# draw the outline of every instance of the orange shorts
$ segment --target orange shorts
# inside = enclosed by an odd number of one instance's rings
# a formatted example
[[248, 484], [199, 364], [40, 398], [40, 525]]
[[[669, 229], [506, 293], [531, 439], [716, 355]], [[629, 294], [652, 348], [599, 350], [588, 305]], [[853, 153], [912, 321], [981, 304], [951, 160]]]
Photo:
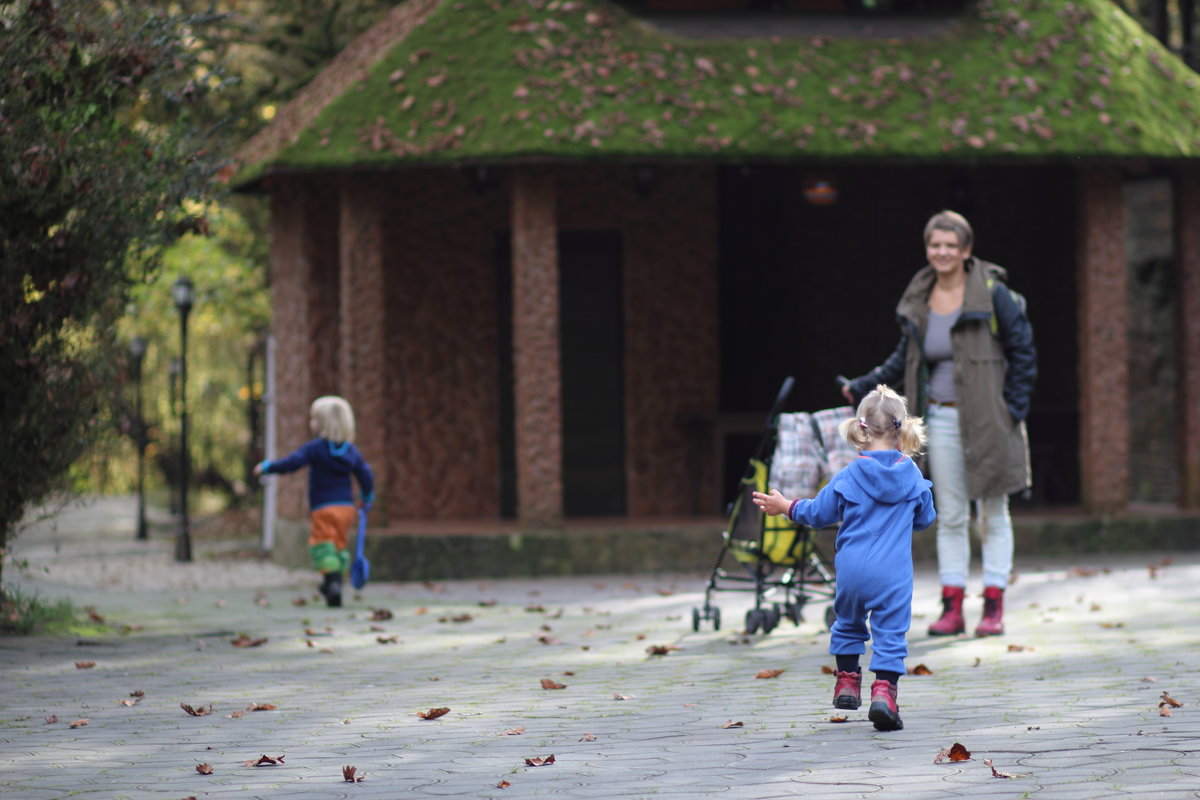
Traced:
[[349, 531], [356, 521], [357, 511], [355, 505], [331, 505], [312, 511], [310, 517], [311, 529], [309, 543], [309, 547], [324, 543], [332, 543], [338, 551], [348, 549]]

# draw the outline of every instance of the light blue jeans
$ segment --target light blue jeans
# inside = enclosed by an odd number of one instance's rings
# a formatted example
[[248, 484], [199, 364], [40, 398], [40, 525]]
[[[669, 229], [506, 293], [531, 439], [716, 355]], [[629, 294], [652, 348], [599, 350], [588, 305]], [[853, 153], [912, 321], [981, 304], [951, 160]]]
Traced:
[[[929, 436], [927, 456], [937, 515], [937, 545], [939, 574], [942, 586], [965, 587], [970, 560], [970, 502], [957, 408], [931, 404], [926, 413], [926, 422]], [[984, 586], [1007, 587], [1013, 559], [1013, 534], [1007, 494], [979, 499], [977, 509], [977, 518], [982, 521], [982, 557]]]

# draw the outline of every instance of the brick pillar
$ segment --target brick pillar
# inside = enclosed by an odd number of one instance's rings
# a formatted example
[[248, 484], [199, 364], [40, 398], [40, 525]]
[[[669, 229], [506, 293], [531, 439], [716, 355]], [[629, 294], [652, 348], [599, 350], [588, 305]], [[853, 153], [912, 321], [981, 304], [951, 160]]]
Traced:
[[391, 486], [388, 464], [387, 383], [384, 230], [385, 215], [390, 206], [389, 199], [379, 184], [371, 179], [345, 178], [342, 183], [339, 224], [340, 308], [338, 375], [339, 392], [354, 408], [357, 431], [356, 445], [372, 468], [375, 477], [377, 502], [372, 515], [372, 524], [386, 523], [389, 497], [395, 487]]
[[1179, 506], [1186, 508], [1200, 508], [1200, 173], [1186, 172], [1177, 175], [1174, 183], [1175, 201], [1174, 221], [1176, 241], [1176, 299], [1177, 395], [1180, 467]]
[[1129, 480], [1128, 293], [1121, 173], [1115, 169], [1099, 168], [1080, 170], [1076, 184], [1077, 223], [1077, 270], [1078, 292], [1081, 492], [1084, 508], [1091, 512], [1110, 513], [1122, 511], [1127, 505]]
[[[271, 184], [271, 249], [269, 259], [273, 329], [277, 343], [275, 364], [278, 456], [285, 455], [309, 439], [308, 408], [314, 396], [332, 391], [334, 383], [327, 374], [334, 364], [334, 352], [327, 342], [336, 335], [337, 231], [321, 201], [324, 193], [310, 182], [276, 181]], [[284, 518], [302, 518], [308, 514], [304, 480], [285, 479], [280, 482], [279, 511]]]
[[553, 173], [536, 169], [518, 169], [514, 174], [512, 194], [512, 257], [515, 432], [518, 518], [527, 526], [555, 525], [563, 515], [561, 385], [559, 322], [559, 281], [557, 242], [556, 183]]

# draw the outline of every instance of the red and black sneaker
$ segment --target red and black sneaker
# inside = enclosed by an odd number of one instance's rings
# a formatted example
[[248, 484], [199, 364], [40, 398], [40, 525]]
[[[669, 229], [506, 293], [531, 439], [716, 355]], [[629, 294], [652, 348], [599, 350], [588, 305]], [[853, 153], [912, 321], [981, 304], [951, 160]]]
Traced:
[[860, 695], [861, 687], [861, 672], [842, 672], [835, 672], [836, 680], [833, 704], [835, 708], [852, 710], [860, 708], [861, 703]]
[[882, 731], [903, 730], [903, 723], [899, 715], [896, 699], [897, 695], [897, 686], [885, 680], [875, 680], [871, 688], [871, 703], [867, 717], [872, 721], [876, 729]]

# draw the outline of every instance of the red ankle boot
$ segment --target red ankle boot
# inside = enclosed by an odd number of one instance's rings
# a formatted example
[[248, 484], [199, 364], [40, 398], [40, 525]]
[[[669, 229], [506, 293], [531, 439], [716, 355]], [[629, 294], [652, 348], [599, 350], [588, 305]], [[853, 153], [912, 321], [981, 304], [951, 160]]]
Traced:
[[965, 593], [963, 587], [949, 586], [942, 586], [942, 592], [943, 612], [941, 617], [929, 627], [928, 632], [931, 636], [955, 635], [965, 632], [965, 622], [962, 611], [962, 607]]
[[837, 708], [854, 710], [860, 708], [861, 672], [843, 672], [839, 671], [835, 673], [836, 681], [833, 706]]
[[980, 637], [994, 635], [1000, 635], [1004, 634], [1003, 617], [1003, 600], [1004, 588], [989, 586], [984, 588], [984, 605], [983, 616], [975, 631], [975, 635]]
[[897, 686], [885, 680], [875, 680], [871, 688], [871, 705], [869, 709], [868, 716], [878, 731], [890, 731], [903, 729], [903, 723], [898, 713], [897, 696]]

